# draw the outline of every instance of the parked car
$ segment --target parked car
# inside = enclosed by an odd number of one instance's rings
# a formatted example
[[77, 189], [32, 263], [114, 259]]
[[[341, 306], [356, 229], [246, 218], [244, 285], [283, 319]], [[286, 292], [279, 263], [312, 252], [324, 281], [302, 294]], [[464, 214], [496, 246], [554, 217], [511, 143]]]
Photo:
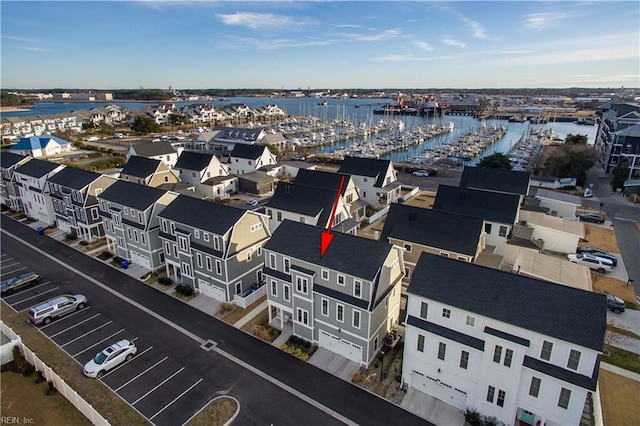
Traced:
[[259, 204], [257, 200], [248, 200], [246, 203], [246, 205], [253, 206], [258, 206], [258, 204]]
[[84, 366], [83, 372], [87, 377], [94, 378], [101, 378], [105, 373], [126, 361], [130, 361], [137, 352], [137, 348], [134, 343], [128, 340], [124, 339], [108, 347], [102, 351], [97, 353], [95, 357]]
[[594, 247], [577, 247], [577, 253], [585, 253], [595, 255], [595, 256], [611, 260], [614, 267], [617, 266], [618, 259], [615, 255]]
[[586, 213], [578, 216], [580, 221], [587, 222], [595, 223], [599, 224], [603, 224], [605, 221], [604, 217], [600, 214], [596, 213]]
[[30, 309], [29, 314], [29, 321], [35, 325], [45, 324], [45, 325], [49, 324], [52, 320], [70, 313], [84, 308], [88, 303], [86, 298], [83, 294], [70, 295], [66, 294], [61, 296], [56, 297], [45, 302]]
[[0, 293], [9, 295], [19, 289], [24, 288], [41, 281], [41, 276], [33, 272], [25, 272], [5, 281], [0, 284]]
[[601, 273], [607, 272], [612, 270], [613, 266], [612, 262], [606, 259], [597, 257], [589, 254], [579, 253], [581, 254], [568, 254], [567, 259], [571, 262], [584, 265], [589, 267]]
[[413, 176], [423, 177], [427, 177], [429, 176], [429, 172], [425, 170], [417, 170], [412, 173]]
[[604, 294], [606, 295], [607, 299], [607, 309], [611, 310], [615, 313], [620, 313], [625, 311], [625, 304], [624, 300], [605, 291]]
[[295, 155], [291, 157], [291, 160], [296, 161], [304, 161], [306, 160], [305, 156], [304, 156]]

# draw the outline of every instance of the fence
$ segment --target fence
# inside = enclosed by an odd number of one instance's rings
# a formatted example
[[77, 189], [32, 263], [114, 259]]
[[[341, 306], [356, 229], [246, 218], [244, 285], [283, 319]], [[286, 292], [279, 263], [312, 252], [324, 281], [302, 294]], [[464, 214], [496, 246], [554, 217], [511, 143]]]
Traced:
[[251, 293], [245, 296], [239, 295], [234, 295], [234, 303], [241, 308], [245, 309], [256, 301], [263, 296], [266, 295], [266, 285], [263, 285]]
[[404, 190], [409, 191], [399, 197], [400, 202], [405, 202], [409, 200], [420, 192], [420, 191], [419, 187], [413, 187], [403, 186], [402, 185], [401, 190], [406, 191]]
[[41, 360], [28, 348], [23, 344], [19, 336], [10, 328], [0, 321], [0, 331], [13, 341], [16, 340], [25, 359], [34, 366], [35, 370], [41, 372], [48, 382], [51, 382], [57, 391], [61, 394], [83, 414], [93, 425], [110, 425], [110, 423], [103, 417], [73, 389], [68, 385], [48, 366]]
[[369, 217], [366, 217], [370, 224], [371, 224], [375, 222], [382, 217], [387, 214], [390, 208], [390, 206], [388, 205], [386, 206]]

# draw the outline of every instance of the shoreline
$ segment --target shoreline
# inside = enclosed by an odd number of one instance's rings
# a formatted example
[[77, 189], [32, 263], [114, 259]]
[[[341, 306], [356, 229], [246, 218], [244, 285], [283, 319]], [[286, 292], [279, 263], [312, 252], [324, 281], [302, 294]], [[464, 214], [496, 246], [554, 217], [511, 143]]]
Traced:
[[16, 107], [0, 106], [0, 112], [18, 112], [29, 111], [32, 109], [30, 108], [20, 108]]

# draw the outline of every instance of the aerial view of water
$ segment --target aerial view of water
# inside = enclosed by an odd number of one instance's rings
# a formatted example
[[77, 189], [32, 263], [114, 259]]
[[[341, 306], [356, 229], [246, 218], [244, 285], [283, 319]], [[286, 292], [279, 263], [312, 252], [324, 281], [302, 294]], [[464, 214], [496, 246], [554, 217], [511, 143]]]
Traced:
[[[357, 98], [339, 99], [292, 98], [248, 97], [238, 97], [220, 100], [201, 102], [217, 106], [221, 106], [240, 103], [255, 108], [270, 104], [276, 104], [289, 115], [302, 116], [314, 116], [325, 122], [340, 119], [351, 121], [355, 124], [376, 122], [381, 120], [402, 119], [405, 124], [405, 132], [414, 127], [440, 123], [444, 121], [454, 122], [454, 131], [431, 138], [418, 145], [413, 145], [403, 151], [395, 151], [385, 155], [384, 158], [399, 162], [405, 161], [431, 147], [451, 141], [460, 135], [470, 130], [479, 128], [483, 123], [479, 120], [470, 116], [448, 115], [444, 117], [404, 116], [393, 117], [384, 115], [373, 114], [373, 109], [392, 101], [388, 99], [361, 99]], [[485, 121], [487, 126], [507, 126], [507, 132], [500, 140], [486, 148], [481, 157], [498, 152], [505, 153], [528, 131], [535, 128], [551, 129], [563, 139], [569, 134], [579, 134], [586, 135], [590, 144], [594, 144], [597, 127], [567, 122], [550, 122], [542, 125], [489, 119]], [[37, 102], [35, 108], [28, 111], [19, 111], [3, 112], [2, 116], [21, 116], [70, 112], [113, 104], [124, 107], [131, 111], [142, 111], [154, 103], [131, 102], [101, 102], [67, 103]], [[317, 152], [328, 153], [336, 149], [345, 147], [361, 139], [348, 140], [316, 148]], [[197, 101], [174, 102], [177, 107], [197, 103]], [[476, 164], [478, 158], [464, 163], [470, 165]]]

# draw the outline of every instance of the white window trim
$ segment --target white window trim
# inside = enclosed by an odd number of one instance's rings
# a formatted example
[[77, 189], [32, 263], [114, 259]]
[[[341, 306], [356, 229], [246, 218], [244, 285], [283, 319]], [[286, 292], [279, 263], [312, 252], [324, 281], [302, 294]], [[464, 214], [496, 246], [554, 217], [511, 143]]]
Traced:
[[[345, 286], [346, 284], [346, 279], [345, 275], [341, 274], [337, 274], [337, 276], [336, 280], [337, 284], [341, 286]], [[340, 284], [340, 280], [341, 278], [343, 282], [341, 283]]]
[[[339, 323], [344, 323], [345, 310], [343, 304], [336, 304], [336, 321], [341, 322]], [[342, 319], [339, 318], [340, 307], [341, 309], [342, 307]]]
[[321, 278], [324, 280], [329, 280], [329, 271], [325, 269], [322, 269], [321, 272]]
[[[362, 316], [360, 311], [354, 309], [352, 312], [352, 324], [354, 328], [359, 329], [361, 328], [362, 318], [361, 319]], [[358, 318], [358, 322], [356, 326], [356, 317]]]

